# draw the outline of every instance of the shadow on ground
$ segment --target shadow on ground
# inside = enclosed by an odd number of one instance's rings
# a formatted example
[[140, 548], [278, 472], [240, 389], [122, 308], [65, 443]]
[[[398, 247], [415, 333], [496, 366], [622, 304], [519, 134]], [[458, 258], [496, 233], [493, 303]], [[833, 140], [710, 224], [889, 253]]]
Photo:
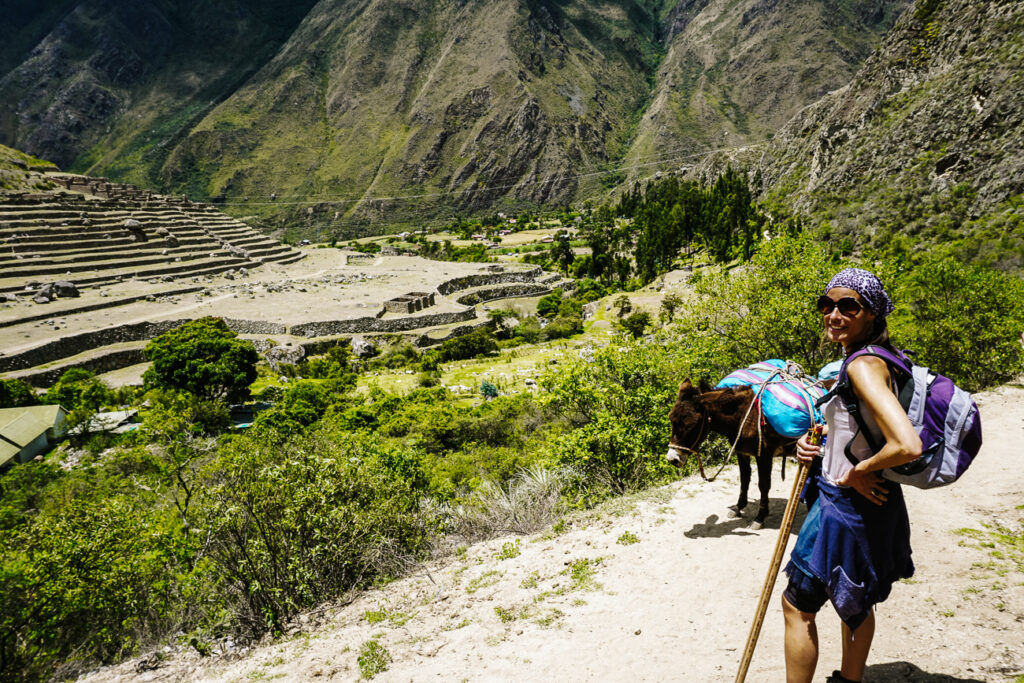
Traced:
[[865, 669], [864, 683], [984, 683], [984, 679], [970, 678], [961, 678], [944, 674], [926, 672], [911, 663], [902, 661], [871, 665]]
[[[753, 500], [744, 511], [744, 517], [720, 519], [719, 515], [715, 514], [709, 515], [703, 523], [696, 523], [688, 530], [684, 532], [684, 536], [691, 538], [720, 538], [728, 535], [745, 536], [753, 535], [757, 532], [749, 528], [757, 511], [758, 504]], [[769, 498], [769, 514], [765, 521], [764, 530], [779, 530], [787, 500], [779, 498]], [[806, 508], [803, 504], [799, 504], [794, 519], [791, 534], [796, 535], [799, 531], [806, 514]]]

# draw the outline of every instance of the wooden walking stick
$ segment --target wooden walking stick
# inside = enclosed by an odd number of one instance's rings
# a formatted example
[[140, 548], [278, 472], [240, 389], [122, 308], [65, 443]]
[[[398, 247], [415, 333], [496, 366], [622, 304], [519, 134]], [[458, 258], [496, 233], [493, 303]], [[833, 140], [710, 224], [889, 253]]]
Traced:
[[[780, 526], [779, 534], [769, 568], [762, 589], [759, 601], [736, 678], [734, 683], [744, 683], [756, 646], [769, 602], [785, 551], [799, 501], [799, 496], [808, 476], [808, 466], [801, 461]], [[815, 424], [808, 437], [812, 444], [821, 444], [822, 426]]]

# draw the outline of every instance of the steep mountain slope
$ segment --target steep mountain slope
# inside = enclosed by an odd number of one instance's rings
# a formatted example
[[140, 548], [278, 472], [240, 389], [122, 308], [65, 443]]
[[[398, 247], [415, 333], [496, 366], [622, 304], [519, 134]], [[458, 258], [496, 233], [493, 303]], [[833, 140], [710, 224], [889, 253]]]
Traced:
[[963, 255], [980, 258], [1007, 268], [1024, 268], [1024, 98], [1024, 1], [917, 0], [850, 84], [800, 113], [772, 141], [762, 159], [762, 171], [772, 198], [789, 207], [812, 214], [855, 241], [885, 244], [897, 233], [910, 234], [915, 242], [938, 241], [956, 244]]
[[712, 149], [750, 144], [768, 139], [798, 111], [827, 93], [848, 83], [863, 60], [869, 55], [909, 1], [858, 0], [809, 2], [805, 0], [680, 0], [665, 20], [670, 41], [666, 57], [660, 67], [650, 105], [641, 120], [629, 159], [641, 166], [646, 160], [700, 153]]
[[428, 0], [372, 0], [362, 3], [322, 0], [273, 61], [238, 92], [201, 122], [171, 157], [162, 177], [167, 185], [187, 189], [198, 177], [214, 195], [321, 199], [339, 202], [323, 210], [373, 215], [382, 212], [416, 215], [422, 202], [361, 201], [365, 198], [443, 193], [443, 204], [456, 210], [481, 208], [504, 196], [536, 203], [567, 202], [580, 188], [579, 171], [598, 168], [627, 148], [631, 116], [644, 104], [656, 54], [657, 21], [638, 3], [629, 0], [546, 2], [535, 0], [439, 3]]
[[186, 4], [176, 0], [26, 2], [13, 0], [10, 10], [3, 13], [0, 64], [17, 66], [0, 72], [0, 141], [49, 159], [70, 170], [97, 171], [148, 186], [147, 172], [192, 120], [229, 93], [272, 55], [312, 4], [313, 0], [284, 3], [274, 0], [200, 0]]
[[203, 198], [221, 197], [232, 211], [331, 224], [334, 231], [383, 218], [412, 220], [496, 208], [554, 205], [594, 195], [626, 178], [621, 169], [677, 150], [696, 151], [766, 139], [794, 111], [845, 82], [905, 0], [326, 0], [223, 2], [61, 0], [44, 7], [14, 0], [14, 11], [0, 20], [0, 28], [15, 39], [0, 44], [0, 141], [49, 159], [65, 168]]

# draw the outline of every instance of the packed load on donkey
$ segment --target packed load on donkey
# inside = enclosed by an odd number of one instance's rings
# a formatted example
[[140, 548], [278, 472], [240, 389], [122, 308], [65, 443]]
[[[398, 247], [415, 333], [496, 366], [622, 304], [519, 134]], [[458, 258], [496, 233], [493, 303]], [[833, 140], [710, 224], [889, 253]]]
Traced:
[[729, 508], [732, 515], [740, 515], [747, 504], [751, 470], [750, 459], [754, 457], [758, 466], [759, 509], [750, 527], [761, 529], [769, 511], [772, 458], [792, 454], [797, 438], [808, 430], [812, 423], [821, 419], [814, 402], [826, 393], [822, 382], [806, 375], [797, 364], [771, 359], [730, 374], [713, 389], [705, 381], [694, 387], [688, 378], [681, 384], [676, 402], [669, 415], [672, 431], [667, 458], [670, 463], [681, 467], [689, 454], [694, 454], [703, 477], [704, 471], [699, 449], [710, 432], [717, 433], [732, 441], [732, 451], [738, 455], [741, 490], [737, 504]]

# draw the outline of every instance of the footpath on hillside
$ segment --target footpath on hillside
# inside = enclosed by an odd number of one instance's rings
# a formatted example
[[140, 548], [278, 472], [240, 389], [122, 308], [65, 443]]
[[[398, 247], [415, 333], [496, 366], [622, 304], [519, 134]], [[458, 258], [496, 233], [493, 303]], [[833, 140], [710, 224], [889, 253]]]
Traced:
[[[796, 469], [790, 465], [784, 482], [775, 467], [768, 524], [758, 532], [746, 528], [747, 521], [725, 517], [739, 490], [734, 466], [709, 485], [697, 477], [603, 505], [533, 537], [499, 539], [471, 546], [400, 581], [363, 593], [348, 605], [327, 607], [305, 619], [305, 626], [277, 642], [250, 649], [228, 648], [224, 654], [203, 658], [189, 651], [135, 660], [91, 674], [88, 681], [355, 680], [375, 672], [374, 681], [733, 681]], [[917, 574], [894, 587], [892, 597], [879, 608], [876, 634], [865, 682], [946, 683], [960, 681], [1018, 681], [1024, 674], [1024, 530], [1024, 388], [1016, 384], [978, 395], [984, 426], [984, 448], [971, 470], [955, 486], [933, 491], [907, 490]], [[784, 680], [779, 580], [747, 681]], [[829, 606], [819, 616], [821, 651], [818, 679], [822, 680], [840, 662], [839, 622]]]

